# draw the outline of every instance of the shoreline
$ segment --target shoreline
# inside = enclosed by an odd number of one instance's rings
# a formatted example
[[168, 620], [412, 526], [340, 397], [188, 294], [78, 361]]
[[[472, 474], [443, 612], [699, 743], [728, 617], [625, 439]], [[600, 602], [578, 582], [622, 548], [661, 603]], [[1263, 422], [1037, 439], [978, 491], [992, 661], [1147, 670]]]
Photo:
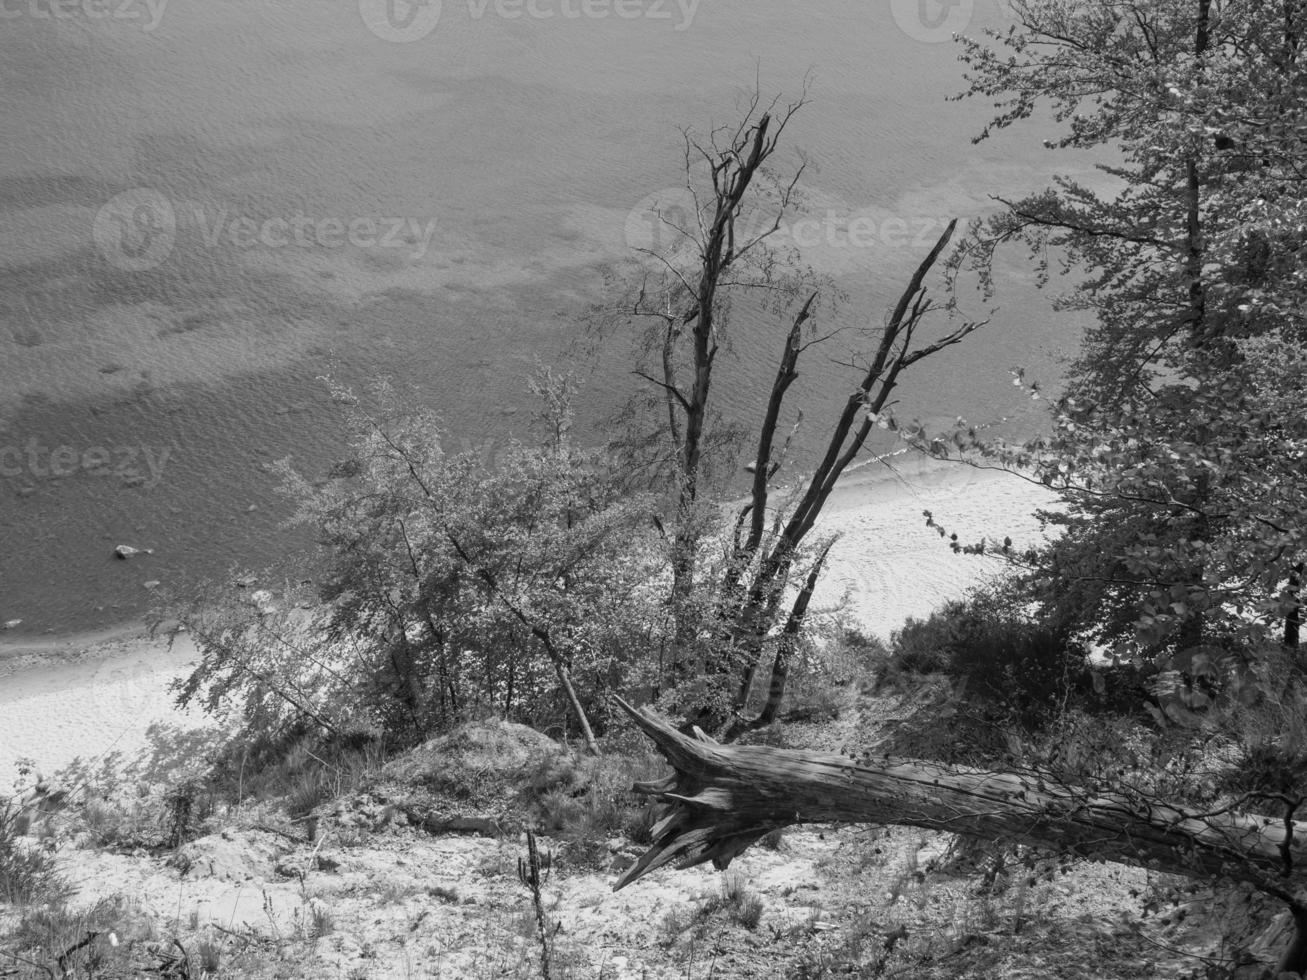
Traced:
[[[1005, 566], [1000, 557], [955, 554], [936, 529], [927, 526], [921, 511], [928, 510], [963, 542], [1011, 536], [1017, 548], [1039, 541], [1043, 532], [1033, 512], [1056, 501], [1053, 492], [1008, 474], [928, 458], [896, 458], [847, 473], [831, 494], [811, 538], [839, 535], [812, 602], [811, 616], [841, 615], [847, 623], [885, 640], [909, 618], [926, 616], [944, 601], [960, 597]], [[200, 655], [190, 634], [154, 635], [142, 624], [128, 623], [116, 627], [33, 640], [0, 641], [0, 795], [13, 778], [15, 765], [26, 758], [47, 775], [61, 769], [78, 757], [95, 762], [116, 751], [128, 758], [150, 748], [152, 728], [193, 729], [213, 722], [199, 711], [180, 712], [169, 687]]]
[[148, 633], [148, 626], [142, 621], [129, 620], [115, 625], [66, 633], [51, 634], [19, 639], [0, 636], [0, 657], [13, 652], [28, 652], [37, 653], [72, 644], [95, 645], [122, 639], [138, 638]]
[[[0, 638], [0, 678], [26, 671], [97, 659], [106, 659], [122, 649], [134, 645], [147, 645], [154, 639], [146, 623], [130, 621], [113, 626], [37, 638], [19, 639]], [[93, 656], [99, 651], [105, 651], [102, 658]]]
[[[931, 490], [952, 489], [1018, 478], [1004, 471], [978, 468], [925, 456], [906, 447], [849, 465], [831, 493], [819, 519], [819, 526], [830, 524], [832, 518], [865, 509], [883, 506], [902, 496], [915, 496]], [[23, 639], [0, 636], [0, 678], [26, 670], [96, 659], [95, 654], [102, 651], [104, 660], [131, 644], [150, 645], [159, 640], [143, 620], [131, 620], [112, 626]], [[801, 480], [793, 486], [772, 488], [771, 498], [776, 501], [805, 484]], [[746, 495], [726, 505], [730, 509], [747, 502]]]
[[[187, 673], [199, 654], [190, 636], [183, 634], [173, 642], [143, 633], [97, 643], [54, 660], [46, 650], [44, 659], [0, 662], [10, 668], [0, 679], [0, 797], [5, 795], [21, 760], [30, 760], [33, 770], [49, 776], [80, 758], [90, 767], [116, 752], [126, 761], [151, 747], [151, 730], [158, 726], [181, 730], [212, 724], [212, 720], [195, 711], [182, 711], [176, 706], [171, 681]], [[62, 646], [56, 654], [68, 654]]]

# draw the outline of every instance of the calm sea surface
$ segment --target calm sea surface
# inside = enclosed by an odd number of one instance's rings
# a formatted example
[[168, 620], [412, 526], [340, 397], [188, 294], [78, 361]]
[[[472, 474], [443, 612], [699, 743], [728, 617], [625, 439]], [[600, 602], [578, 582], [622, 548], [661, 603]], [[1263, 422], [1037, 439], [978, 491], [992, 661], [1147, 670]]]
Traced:
[[[102, 627], [139, 615], [151, 601], [145, 581], [170, 583], [266, 565], [306, 545], [303, 531], [288, 531], [267, 462], [290, 454], [309, 474], [322, 474], [340, 449], [338, 414], [319, 379], [326, 373], [351, 384], [389, 374], [443, 414], [457, 448], [521, 432], [531, 407], [522, 382], [537, 357], [582, 363], [591, 374], [583, 419], [592, 435], [632, 382], [619, 340], [592, 363], [572, 355], [586, 307], [603, 296], [605, 275], [654, 233], [647, 203], [681, 181], [680, 127], [730, 123], [757, 76], [764, 91], [796, 95], [810, 71], [812, 103], [792, 121], [777, 163], [791, 166], [800, 147], [810, 158], [802, 185], [809, 223], [789, 234], [812, 266], [835, 277], [849, 298], [822, 326], [850, 328], [839, 342], [816, 351], [794, 392], [812, 430], [842, 400], [850, 374], [839, 366], [860, 325], [873, 327], [947, 217], [985, 213], [991, 196], [1041, 188], [1055, 169], [1086, 176], [1086, 163], [1042, 151], [1040, 123], [973, 148], [986, 106], [944, 101], [963, 86], [953, 44], [931, 42], [931, 25], [898, 0], [705, 0], [701, 3], [447, 0], [412, 7], [382, 0], [120, 0], [59, 7], [33, 0], [4, 8], [0, 50], [0, 621], [22, 619], [8, 638]], [[991, 326], [903, 387], [900, 415], [981, 421], [1027, 412], [1006, 372], [1017, 363], [1051, 379], [1079, 328], [1029, 287], [1024, 266], [1014, 262]], [[720, 394], [734, 414], [758, 414], [782, 327], [757, 311], [740, 309]], [[975, 0], [966, 32], [1003, 23], [998, 0]], [[153, 556], [125, 563], [111, 558], [116, 543], [154, 549]]]

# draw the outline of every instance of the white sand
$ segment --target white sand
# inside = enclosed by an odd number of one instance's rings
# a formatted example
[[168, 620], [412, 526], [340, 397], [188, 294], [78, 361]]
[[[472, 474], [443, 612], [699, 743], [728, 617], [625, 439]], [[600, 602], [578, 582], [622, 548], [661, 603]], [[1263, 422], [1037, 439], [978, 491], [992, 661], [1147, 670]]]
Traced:
[[129, 634], [111, 639], [85, 637], [0, 649], [0, 797], [9, 793], [19, 759], [32, 759], [40, 773], [51, 774], [80, 756], [88, 761], [118, 750], [129, 759], [145, 746], [147, 728], [157, 720], [189, 727], [205, 722], [197, 713], [180, 713], [168, 688], [173, 679], [182, 674], [197, 655], [193, 642], [183, 636], [173, 645], [144, 635]]
[[[936, 531], [926, 527], [921, 511], [931, 509], [937, 521], [968, 543], [987, 536], [991, 542], [1010, 535], [1019, 548], [1039, 539], [1034, 509], [1051, 504], [1052, 494], [1010, 475], [918, 461], [891, 468], [875, 463], [851, 475], [831, 496], [817, 530], [841, 533], [813, 606], [831, 607], [848, 591], [849, 610], [868, 630], [885, 638], [908, 616], [924, 615], [1001, 567], [998, 559], [955, 555]], [[167, 687], [196, 657], [195, 647], [184, 635], [173, 646], [141, 635], [100, 635], [0, 647], [0, 796], [8, 792], [19, 759], [31, 758], [43, 773], [55, 772], [79, 756], [89, 761], [116, 750], [130, 756], [145, 745], [148, 726], [159, 721], [189, 726], [204, 722], [202, 717], [178, 713]]]
[[847, 592], [848, 610], [869, 632], [886, 640], [910, 616], [923, 617], [948, 599], [960, 597], [970, 588], [1006, 567], [1000, 557], [955, 554], [937, 530], [927, 526], [923, 511], [931, 511], [937, 524], [958, 535], [959, 544], [1000, 544], [1008, 536], [1018, 552], [1044, 539], [1034, 511], [1055, 506], [1057, 498], [1051, 491], [1010, 474], [924, 460], [888, 461], [860, 469], [832, 493], [814, 533], [841, 534], [830, 555], [831, 565], [820, 581], [812, 607], [834, 605]]

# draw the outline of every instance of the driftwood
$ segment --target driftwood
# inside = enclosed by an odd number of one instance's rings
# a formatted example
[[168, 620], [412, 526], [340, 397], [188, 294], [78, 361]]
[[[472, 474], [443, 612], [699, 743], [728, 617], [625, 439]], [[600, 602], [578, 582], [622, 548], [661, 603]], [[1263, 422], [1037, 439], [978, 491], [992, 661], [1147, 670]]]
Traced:
[[662, 780], [635, 784], [636, 791], [656, 798], [664, 805], [649, 850], [616, 880], [615, 891], [669, 863], [683, 869], [710, 861], [719, 871], [767, 832], [792, 824], [842, 822], [904, 825], [1035, 846], [1090, 859], [1118, 862], [1204, 879], [1242, 881], [1297, 906], [1294, 896], [1307, 885], [1307, 848], [1292, 818], [1246, 816], [1223, 810], [1206, 813], [1053, 783], [1037, 775], [957, 767], [908, 759], [859, 760], [833, 753], [718, 744], [697, 730], [695, 739], [681, 734], [648, 709], [638, 710], [616, 699], [676, 771]]

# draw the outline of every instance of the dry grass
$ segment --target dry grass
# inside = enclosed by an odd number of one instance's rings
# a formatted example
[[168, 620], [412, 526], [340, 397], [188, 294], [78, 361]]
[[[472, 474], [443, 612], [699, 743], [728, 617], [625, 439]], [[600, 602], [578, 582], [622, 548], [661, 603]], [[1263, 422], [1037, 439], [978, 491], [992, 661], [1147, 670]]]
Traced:
[[[660, 872], [615, 899], [608, 890], [612, 875], [601, 863], [612, 838], [647, 840], [647, 812], [629, 784], [666, 771], [659, 758], [623, 747], [594, 762], [563, 751], [488, 774], [474, 764], [484, 744], [471, 753], [453, 762], [434, 754], [414, 771], [438, 774], [442, 790], [491, 807], [511, 808], [552, 835], [539, 846], [554, 853], [537, 895], [518, 878], [523, 849], [514, 834], [494, 841], [430, 837], [407, 825], [326, 828], [316, 844], [287, 836], [285, 844], [308, 877], [269, 885], [277, 905], [256, 928], [202, 922], [198, 915], [140, 922], [130, 903], [108, 901], [81, 911], [53, 902], [0, 925], [24, 945], [0, 940], [0, 975], [47, 977], [62, 954], [71, 977], [168, 975], [173, 977], [307, 980], [321, 976], [435, 976], [535, 980], [542, 975], [542, 944], [547, 950], [549, 979], [630, 976], [610, 958], [636, 959], [648, 975], [790, 977], [1017, 978], [1080, 976], [1090, 960], [1098, 977], [1120, 980], [1160, 975], [1143, 940], [1131, 934], [1125, 904], [1097, 906], [1088, 916], [1054, 886], [1062, 879], [1018, 853], [985, 850], [978, 861], [953, 860], [939, 838], [901, 829], [799, 828], [774, 832], [697, 897], [678, 872]], [[298, 755], [279, 771], [304, 800], [321, 792], [339, 761]], [[286, 809], [264, 794], [249, 792], [244, 808], [222, 813], [223, 826], [235, 834], [251, 812]], [[145, 818], [107, 813], [82, 814], [84, 826], [111, 828]], [[325, 841], [341, 869], [323, 871], [302, 858]], [[22, 853], [44, 853], [35, 839], [24, 838]], [[456, 872], [441, 862], [449, 855], [460, 863]], [[98, 936], [73, 950], [92, 931]]]
[[69, 887], [57, 871], [52, 853], [40, 843], [31, 840], [27, 835], [32, 828], [30, 816], [9, 802], [0, 803], [0, 904], [21, 907], [49, 901], [58, 901], [67, 895]]

